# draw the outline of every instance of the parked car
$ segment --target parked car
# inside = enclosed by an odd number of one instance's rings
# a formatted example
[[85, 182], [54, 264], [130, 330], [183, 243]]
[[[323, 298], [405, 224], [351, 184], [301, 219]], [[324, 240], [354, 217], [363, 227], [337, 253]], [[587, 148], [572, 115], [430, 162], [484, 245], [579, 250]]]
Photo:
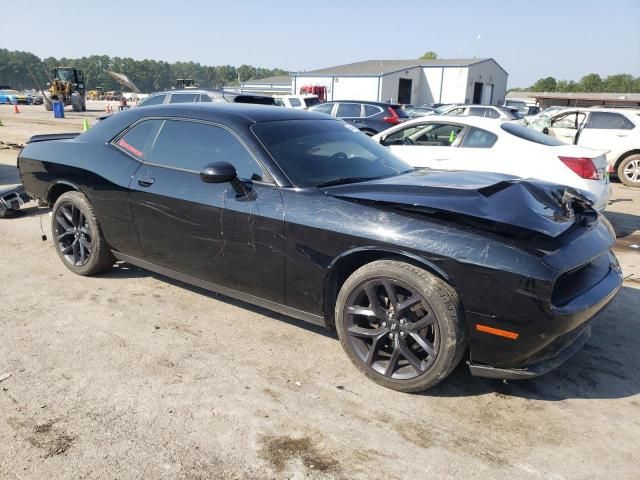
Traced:
[[16, 90], [4, 89], [6, 90], [0, 90], [0, 103], [9, 104], [31, 104], [32, 100], [31, 96], [20, 92]]
[[31, 89], [33, 90], [25, 90], [22, 94], [30, 96], [32, 100], [32, 104], [37, 105], [42, 105], [44, 102], [44, 98], [41, 92]]
[[523, 118], [523, 115], [519, 112], [517, 108], [511, 107], [500, 107], [489, 105], [453, 105], [448, 107], [436, 109], [437, 114], [442, 115], [469, 116], [473, 116], [497, 119], [504, 121], [517, 121]]
[[449, 170], [460, 170], [494, 172], [517, 176], [523, 178], [533, 178], [570, 186], [583, 192], [594, 203], [594, 207], [600, 211], [605, 209], [611, 197], [611, 189], [604, 152], [566, 144], [520, 125], [509, 122], [502, 122], [480, 117], [433, 116], [407, 122], [376, 135], [373, 139], [386, 146], [396, 155], [413, 166]]
[[428, 107], [418, 107], [414, 106], [408, 107], [404, 106], [403, 109], [407, 115], [411, 118], [418, 118], [434, 114], [434, 108]]
[[152, 93], [143, 101], [138, 105], [141, 107], [163, 104], [211, 102], [222, 103], [249, 103], [267, 105], [277, 105], [274, 98], [270, 96], [226, 91], [214, 89], [193, 89], [178, 89]]
[[627, 186], [640, 187], [640, 109], [592, 108], [566, 108], [550, 116], [543, 121], [531, 125], [531, 127], [569, 144], [605, 150], [608, 163], [608, 172], [616, 173], [620, 181]]
[[[115, 115], [82, 134], [33, 136], [19, 155], [18, 166], [26, 191], [52, 206], [52, 238], [61, 262], [75, 274], [88, 275], [107, 270], [118, 260], [292, 316], [336, 329], [344, 350], [357, 368], [379, 384], [401, 391], [420, 391], [443, 380], [469, 350], [471, 373], [491, 378], [527, 378], [545, 373], [573, 355], [590, 336], [590, 320], [614, 298], [622, 283], [622, 275], [612, 249], [616, 238], [611, 225], [591, 208], [587, 199], [571, 188], [496, 174], [416, 170], [344, 122], [311, 112], [252, 105], [181, 104], [132, 109]], [[239, 331], [235, 342], [251, 333]]]
[[284, 95], [275, 97], [275, 103], [286, 108], [303, 109], [307, 109], [311, 107], [320, 103], [319, 99], [317, 95]]
[[324, 113], [337, 117], [354, 126], [364, 133], [370, 136], [374, 135], [394, 125], [404, 122], [409, 118], [405, 111], [397, 104], [345, 100], [341, 101], [328, 102], [311, 107], [309, 110], [319, 113]]

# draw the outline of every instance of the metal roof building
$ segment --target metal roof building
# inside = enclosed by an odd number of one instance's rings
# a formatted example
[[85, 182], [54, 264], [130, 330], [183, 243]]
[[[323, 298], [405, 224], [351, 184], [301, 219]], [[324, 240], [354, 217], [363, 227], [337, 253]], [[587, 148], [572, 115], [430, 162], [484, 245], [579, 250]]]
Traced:
[[600, 93], [578, 92], [511, 92], [506, 96], [510, 99], [521, 99], [525, 100], [529, 99], [537, 102], [542, 109], [551, 106], [590, 107], [595, 106], [618, 107], [640, 107], [640, 94], [634, 93]]
[[293, 74], [292, 92], [298, 92], [301, 87], [321, 85], [326, 87], [328, 100], [341, 100], [345, 99], [379, 101], [389, 101], [406, 104], [445, 103], [481, 103], [498, 105], [504, 103], [508, 74], [493, 58], [473, 58], [472, 59], [402, 60], [370, 60]]

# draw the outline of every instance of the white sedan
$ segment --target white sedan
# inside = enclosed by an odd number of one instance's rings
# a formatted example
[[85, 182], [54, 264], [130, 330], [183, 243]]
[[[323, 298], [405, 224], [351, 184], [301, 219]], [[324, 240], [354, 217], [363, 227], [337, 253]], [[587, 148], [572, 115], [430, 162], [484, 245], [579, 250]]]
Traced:
[[533, 178], [577, 188], [593, 201], [595, 208], [600, 211], [604, 210], [612, 194], [607, 169], [608, 164], [603, 151], [566, 144], [556, 139], [514, 123], [498, 121], [486, 118], [450, 116], [445, 115], [415, 119], [390, 128], [371, 138], [389, 148], [397, 156], [413, 166], [445, 170], [463, 170], [496, 172], [524, 178]]

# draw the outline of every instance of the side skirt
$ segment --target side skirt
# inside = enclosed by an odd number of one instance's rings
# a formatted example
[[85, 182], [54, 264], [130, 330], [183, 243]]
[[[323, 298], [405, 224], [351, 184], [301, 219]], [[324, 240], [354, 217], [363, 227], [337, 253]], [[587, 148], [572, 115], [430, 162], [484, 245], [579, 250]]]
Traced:
[[289, 307], [245, 293], [222, 286], [162, 267], [154, 264], [116, 251], [111, 251], [117, 259], [176, 280], [211, 291], [254, 305], [320, 326], [326, 327], [326, 325], [324, 317]]

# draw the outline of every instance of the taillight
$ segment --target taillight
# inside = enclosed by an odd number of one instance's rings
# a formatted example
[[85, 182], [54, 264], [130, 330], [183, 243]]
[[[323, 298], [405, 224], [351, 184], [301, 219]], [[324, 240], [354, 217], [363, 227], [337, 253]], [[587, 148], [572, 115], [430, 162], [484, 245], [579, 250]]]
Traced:
[[590, 158], [586, 158], [570, 157], [560, 156], [559, 158], [562, 162], [579, 176], [585, 179], [593, 179], [595, 180], [599, 179], [598, 172], [593, 162]]
[[401, 123], [400, 118], [396, 111], [391, 107], [388, 107], [388, 110], [391, 115], [383, 118], [383, 121], [390, 124], [395, 125]]

